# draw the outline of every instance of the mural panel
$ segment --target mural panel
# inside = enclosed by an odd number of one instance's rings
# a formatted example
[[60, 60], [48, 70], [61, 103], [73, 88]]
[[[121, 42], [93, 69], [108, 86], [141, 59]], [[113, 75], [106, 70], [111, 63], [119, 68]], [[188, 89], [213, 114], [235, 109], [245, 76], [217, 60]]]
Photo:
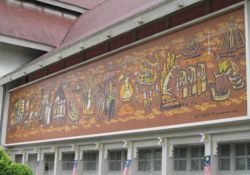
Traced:
[[106, 58], [89, 64], [26, 87], [10, 92], [10, 99], [7, 138], [7, 143], [14, 143], [77, 136], [154, 127], [196, 122], [243, 116], [247, 114], [246, 108], [247, 104], [246, 93], [246, 68], [244, 18], [244, 11], [240, 9], [224, 15], [176, 32], [113, 55]]

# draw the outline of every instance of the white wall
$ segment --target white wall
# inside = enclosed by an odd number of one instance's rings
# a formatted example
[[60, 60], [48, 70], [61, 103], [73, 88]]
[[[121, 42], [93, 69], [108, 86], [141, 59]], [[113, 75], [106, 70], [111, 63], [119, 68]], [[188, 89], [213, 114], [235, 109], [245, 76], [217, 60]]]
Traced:
[[28, 62], [38, 57], [44, 53], [40, 51], [28, 48], [12, 45], [0, 42], [0, 77], [1, 77], [6, 74], [7, 74]]

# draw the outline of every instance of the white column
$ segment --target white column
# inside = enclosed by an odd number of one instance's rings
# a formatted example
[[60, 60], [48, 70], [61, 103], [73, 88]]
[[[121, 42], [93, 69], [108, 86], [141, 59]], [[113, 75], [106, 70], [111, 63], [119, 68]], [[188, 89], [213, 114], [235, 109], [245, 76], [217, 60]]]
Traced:
[[171, 168], [169, 162], [170, 161], [169, 158], [169, 150], [168, 141], [167, 139], [163, 139], [162, 142], [162, 154], [161, 161], [162, 159], [161, 166], [161, 173], [162, 175], [166, 175], [169, 174], [170, 171], [169, 171]]
[[25, 150], [22, 150], [22, 164], [26, 164], [27, 162], [27, 154]]
[[57, 175], [60, 174], [60, 163], [62, 163], [58, 161], [60, 161], [59, 158], [60, 160], [59, 149], [57, 148], [55, 148], [55, 153], [54, 166], [54, 170], [53, 175]]
[[98, 165], [98, 175], [107, 175], [108, 173], [108, 163], [107, 161], [108, 157], [107, 153], [108, 154], [107, 150], [105, 150], [104, 146], [101, 146], [99, 150], [99, 154]]
[[[4, 123], [1, 123], [2, 127], [2, 131], [1, 136], [2, 134], [1, 143], [1, 144], [5, 144], [6, 140], [6, 133], [7, 127], [8, 117], [9, 101], [9, 93], [3, 94], [3, 86], [0, 86], [0, 95], [1, 102], [0, 106], [1, 114], [0, 112], [1, 117], [1, 121]], [[4, 95], [6, 95], [4, 99], [3, 97]]]
[[215, 153], [215, 149], [217, 149], [217, 147], [214, 147], [218, 144], [217, 143], [213, 143], [212, 141], [212, 137], [213, 136], [209, 135], [208, 134], [207, 139], [204, 143], [205, 149], [205, 155], [203, 156], [211, 156], [211, 164], [212, 174], [216, 174], [217, 170], [217, 150]]
[[45, 173], [44, 169], [45, 171], [44, 158], [44, 153], [39, 149], [38, 148], [37, 155], [37, 160], [39, 163], [39, 175], [44, 175]]
[[127, 146], [127, 160], [131, 160], [131, 164], [129, 170], [129, 175], [132, 175], [137, 174], [138, 167], [137, 156], [136, 157], [137, 153], [137, 148], [135, 147], [134, 146], [132, 142], [128, 142], [126, 148]]
[[81, 156], [80, 152], [79, 147], [77, 144], [75, 147], [75, 159], [77, 162], [77, 168], [76, 172], [77, 170], [77, 175], [81, 175], [82, 169], [83, 169], [82, 165]]

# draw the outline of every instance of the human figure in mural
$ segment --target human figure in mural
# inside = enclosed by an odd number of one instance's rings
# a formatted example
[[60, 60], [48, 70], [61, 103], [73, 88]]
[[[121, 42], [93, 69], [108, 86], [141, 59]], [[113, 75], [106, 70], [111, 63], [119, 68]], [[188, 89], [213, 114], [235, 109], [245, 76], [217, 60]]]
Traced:
[[96, 117], [97, 121], [101, 121], [102, 119], [102, 115], [104, 114], [105, 102], [105, 91], [103, 87], [102, 87], [100, 83], [99, 86], [98, 84], [95, 91], [96, 93], [96, 101], [95, 99], [96, 105]]
[[143, 99], [144, 109], [145, 113], [149, 113], [151, 111], [152, 107], [153, 93], [154, 89], [157, 79], [157, 72], [155, 69], [155, 67], [157, 67], [159, 60], [158, 58], [150, 60], [149, 56], [144, 58], [142, 58], [140, 62], [140, 71], [135, 75], [137, 75], [136, 79], [137, 79], [141, 87], [143, 95]]
[[189, 88], [189, 92], [191, 103], [196, 103], [197, 93], [197, 79], [196, 68], [194, 66], [190, 65], [190, 67], [189, 65], [187, 69], [188, 73], [188, 80]]
[[181, 105], [177, 100], [175, 96], [174, 91], [176, 91], [177, 85], [176, 76], [173, 74], [176, 73], [177, 67], [175, 60], [176, 62], [176, 56], [174, 51], [170, 51], [167, 53], [167, 57], [166, 60], [163, 64], [163, 65], [160, 82], [161, 88], [161, 109], [171, 109], [180, 107]]
[[198, 96], [202, 96], [203, 100], [206, 101], [208, 100], [207, 87], [207, 78], [206, 65], [203, 63], [197, 63], [197, 94]]
[[139, 79], [138, 72], [136, 72], [134, 73], [135, 77], [135, 101], [138, 102], [139, 96]]
[[134, 88], [132, 86], [130, 79], [130, 77], [126, 70], [127, 66], [128, 63], [126, 62], [122, 63], [124, 64], [121, 75], [120, 76], [118, 80], [118, 81], [120, 85], [120, 89], [119, 93], [120, 97], [120, 101], [121, 103], [124, 102], [128, 102], [132, 100], [134, 93]]
[[95, 101], [94, 94], [94, 76], [90, 75], [89, 77], [88, 75], [87, 81], [85, 83], [84, 92], [83, 90], [82, 98], [83, 114], [87, 115], [91, 115], [94, 114], [94, 99]]
[[49, 125], [51, 122], [52, 109], [52, 105], [50, 101], [50, 91], [43, 88], [41, 91], [41, 100], [39, 116], [39, 123], [42, 124]]
[[220, 101], [228, 99], [230, 96], [231, 91], [230, 86], [230, 82], [228, 78], [228, 68], [229, 70], [228, 58], [223, 58], [216, 54], [216, 60], [218, 64], [218, 73], [214, 72], [215, 83], [210, 86], [210, 89], [212, 93], [212, 96], [213, 100], [218, 101]]
[[69, 117], [72, 123], [73, 124], [77, 124], [79, 119], [79, 114], [76, 104], [73, 102], [69, 102], [68, 107]]
[[62, 124], [64, 120], [65, 122], [66, 116], [66, 109], [67, 107], [66, 98], [62, 87], [60, 86], [57, 91], [56, 94], [56, 96], [54, 102], [54, 113], [53, 118], [56, 122], [58, 124]]
[[111, 81], [109, 81], [108, 84], [106, 93], [105, 104], [105, 109], [104, 111], [107, 116], [108, 114], [109, 119], [112, 119], [115, 115], [116, 103], [114, 94], [113, 89], [113, 85]]
[[115, 85], [117, 81], [115, 74], [114, 67], [112, 63], [111, 63], [107, 65], [109, 72], [105, 73], [103, 78], [104, 88], [104, 103], [105, 101], [104, 110], [104, 114], [107, 115], [109, 120], [115, 117], [116, 107], [117, 109], [117, 103], [118, 93], [117, 86], [115, 86]]
[[182, 91], [182, 99], [184, 104], [188, 105], [189, 103], [188, 99], [189, 97], [189, 85], [187, 76], [187, 72], [183, 69], [181, 71], [180, 69], [178, 83], [180, 88]]
[[24, 123], [24, 128], [28, 130], [30, 128], [30, 124], [29, 111], [30, 113], [29, 108], [30, 100], [28, 99], [25, 100], [24, 116], [24, 120], [23, 125]]
[[121, 79], [119, 80], [123, 82], [122, 83], [120, 90], [120, 97], [122, 102], [127, 102], [131, 100], [134, 94], [134, 90], [131, 84], [130, 79], [128, 76], [124, 77], [125, 76], [122, 76], [118, 79]]
[[18, 123], [24, 122], [23, 121], [25, 106], [25, 100], [23, 99], [17, 99], [12, 108], [11, 117], [11, 125], [13, 126], [17, 124]]

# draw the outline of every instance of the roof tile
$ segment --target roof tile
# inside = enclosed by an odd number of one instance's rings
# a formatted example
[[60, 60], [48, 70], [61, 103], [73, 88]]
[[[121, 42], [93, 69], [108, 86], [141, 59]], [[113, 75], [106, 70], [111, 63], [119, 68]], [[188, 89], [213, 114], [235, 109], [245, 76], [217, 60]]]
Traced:
[[50, 14], [43, 12], [38, 9], [34, 9], [26, 8], [22, 6], [12, 4], [8, 4], [2, 1], [0, 4], [0, 22], [1, 20], [0, 34], [26, 40], [35, 42], [52, 46], [56, 47], [60, 45], [61, 41], [62, 41], [69, 30], [74, 23], [74, 20], [63, 17], [58, 15]]

